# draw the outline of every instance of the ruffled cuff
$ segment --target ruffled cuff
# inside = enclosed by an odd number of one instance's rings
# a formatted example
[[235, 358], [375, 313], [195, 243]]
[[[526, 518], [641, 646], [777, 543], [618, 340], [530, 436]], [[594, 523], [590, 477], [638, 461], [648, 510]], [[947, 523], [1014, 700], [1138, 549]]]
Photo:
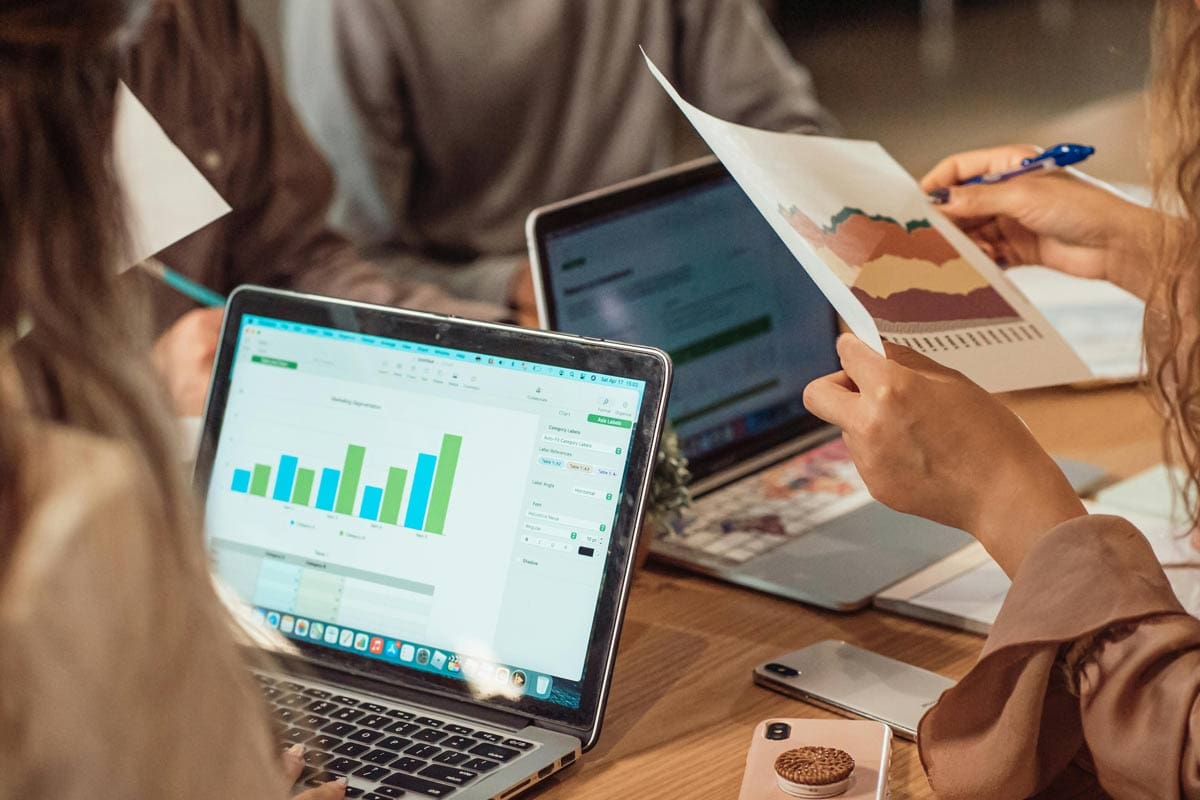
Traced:
[[925, 715], [919, 729], [920, 756], [931, 784], [940, 798], [1026, 798], [1044, 789], [1070, 762], [1084, 744], [1078, 701], [1059, 678], [1058, 659], [1062, 646], [1114, 626], [1158, 615], [1183, 612], [1148, 542], [1132, 524], [1113, 516], [1087, 516], [1059, 525], [1033, 547], [1021, 566], [976, 666]]

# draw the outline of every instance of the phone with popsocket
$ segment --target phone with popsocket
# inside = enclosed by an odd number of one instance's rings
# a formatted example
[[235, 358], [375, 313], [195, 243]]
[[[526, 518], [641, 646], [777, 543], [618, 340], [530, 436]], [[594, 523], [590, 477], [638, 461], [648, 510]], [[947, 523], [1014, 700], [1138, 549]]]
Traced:
[[888, 775], [892, 746], [892, 732], [886, 724], [870, 721], [791, 719], [767, 719], [756, 726], [749, 750], [739, 800], [793, 800], [797, 798], [838, 798], [842, 800], [883, 800], [888, 797]]

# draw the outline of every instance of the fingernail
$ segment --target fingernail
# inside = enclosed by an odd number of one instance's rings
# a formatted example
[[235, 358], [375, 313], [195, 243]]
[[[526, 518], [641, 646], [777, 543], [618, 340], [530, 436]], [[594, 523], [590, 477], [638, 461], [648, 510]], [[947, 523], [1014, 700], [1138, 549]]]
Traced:
[[950, 201], [950, 189], [944, 187], [932, 190], [928, 194], [930, 201], [935, 205], [943, 205]]
[[299, 758], [303, 756], [305, 752], [305, 747], [302, 743], [297, 743], [288, 748], [286, 752], [289, 755]]

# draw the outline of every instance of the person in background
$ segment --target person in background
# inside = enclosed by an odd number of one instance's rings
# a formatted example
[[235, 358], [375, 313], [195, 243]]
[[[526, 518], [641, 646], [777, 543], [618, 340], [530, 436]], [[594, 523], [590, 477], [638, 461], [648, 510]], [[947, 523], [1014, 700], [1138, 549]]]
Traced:
[[[890, 348], [887, 360], [848, 334], [838, 342], [844, 371], [811, 383], [804, 398], [813, 413], [844, 428], [847, 444], [872, 494], [892, 507], [969, 531], [1014, 581], [976, 666], [925, 715], [918, 734], [922, 761], [938, 798], [1114, 797], [1165, 800], [1200, 797], [1200, 621], [1183, 610], [1148, 542], [1127, 520], [1088, 515], [1064, 476], [1016, 415], [962, 376], [904, 348]], [[967, 177], [1009, 168], [1036, 151], [1025, 146], [958, 154], [939, 165], [922, 181], [925, 190], [949, 189], [942, 209], [997, 258], [1012, 264], [1044, 264], [1077, 276], [1110, 280], [1147, 300], [1145, 336], [1150, 383], [1174, 440], [1166, 456], [1180, 456], [1190, 475], [1189, 501], [1194, 522], [1200, 522], [1197, 487], [1200, 476], [1200, 94], [1200, 3], [1164, 0], [1158, 6], [1152, 116], [1158, 210], [1146, 209], [1066, 172], [1046, 173], [992, 186], [958, 186]]]
[[[116, 40], [143, 5], [135, 0], [7, 0], [0, 8], [0, 643], [0, 800], [84, 800], [88, 798], [225, 798], [284, 799], [303, 767], [301, 749], [286, 752], [280, 762], [263, 705], [211, 583], [193, 500], [178, 468], [164, 396], [148, 360], [150, 343], [115, 275], [124, 246], [123, 203], [111, 166], [118, 73]], [[334, 800], [345, 796], [345, 784], [329, 783], [304, 793], [303, 800]]]
[[[122, 77], [167, 133], [232, 207], [233, 212], [161, 253], [163, 263], [223, 295], [244, 282], [485, 319], [511, 317], [504, 307], [454, 298], [433, 286], [397, 279], [360, 258], [354, 248], [326, 225], [334, 185], [330, 171], [306, 135], [268, 69], [260, 44], [239, 10], [237, 0], [155, 0], [140, 31], [124, 49]], [[221, 322], [221, 310], [205, 309], [139, 271], [130, 271], [131, 279], [147, 284], [158, 340], [153, 359], [170, 386], [178, 414], [200, 414], [207, 388]]]
[[438, 283], [458, 295], [516, 306], [521, 322], [537, 322], [523, 234], [526, 216], [533, 207], [631, 178], [671, 164], [679, 114], [642, 62], [640, 44], [688, 98], [716, 116], [759, 127], [812, 133], [829, 132], [835, 123], [817, 102], [809, 74], [792, 59], [755, 0], [292, 0], [284, 6], [284, 43], [289, 93], [340, 180], [332, 220], [369, 254], [405, 277]]

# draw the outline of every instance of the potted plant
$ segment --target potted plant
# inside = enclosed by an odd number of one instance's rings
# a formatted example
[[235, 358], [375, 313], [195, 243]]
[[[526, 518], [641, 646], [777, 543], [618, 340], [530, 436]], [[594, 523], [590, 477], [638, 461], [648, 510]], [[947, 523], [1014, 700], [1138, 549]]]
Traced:
[[687, 459], [682, 453], [677, 435], [668, 422], [664, 428], [657, 454], [645, 518], [635, 557], [635, 568], [640, 569], [647, 561], [652, 540], [668, 534], [672, 523], [677, 519], [681, 511], [691, 505], [691, 497], [689, 489], [690, 477]]

